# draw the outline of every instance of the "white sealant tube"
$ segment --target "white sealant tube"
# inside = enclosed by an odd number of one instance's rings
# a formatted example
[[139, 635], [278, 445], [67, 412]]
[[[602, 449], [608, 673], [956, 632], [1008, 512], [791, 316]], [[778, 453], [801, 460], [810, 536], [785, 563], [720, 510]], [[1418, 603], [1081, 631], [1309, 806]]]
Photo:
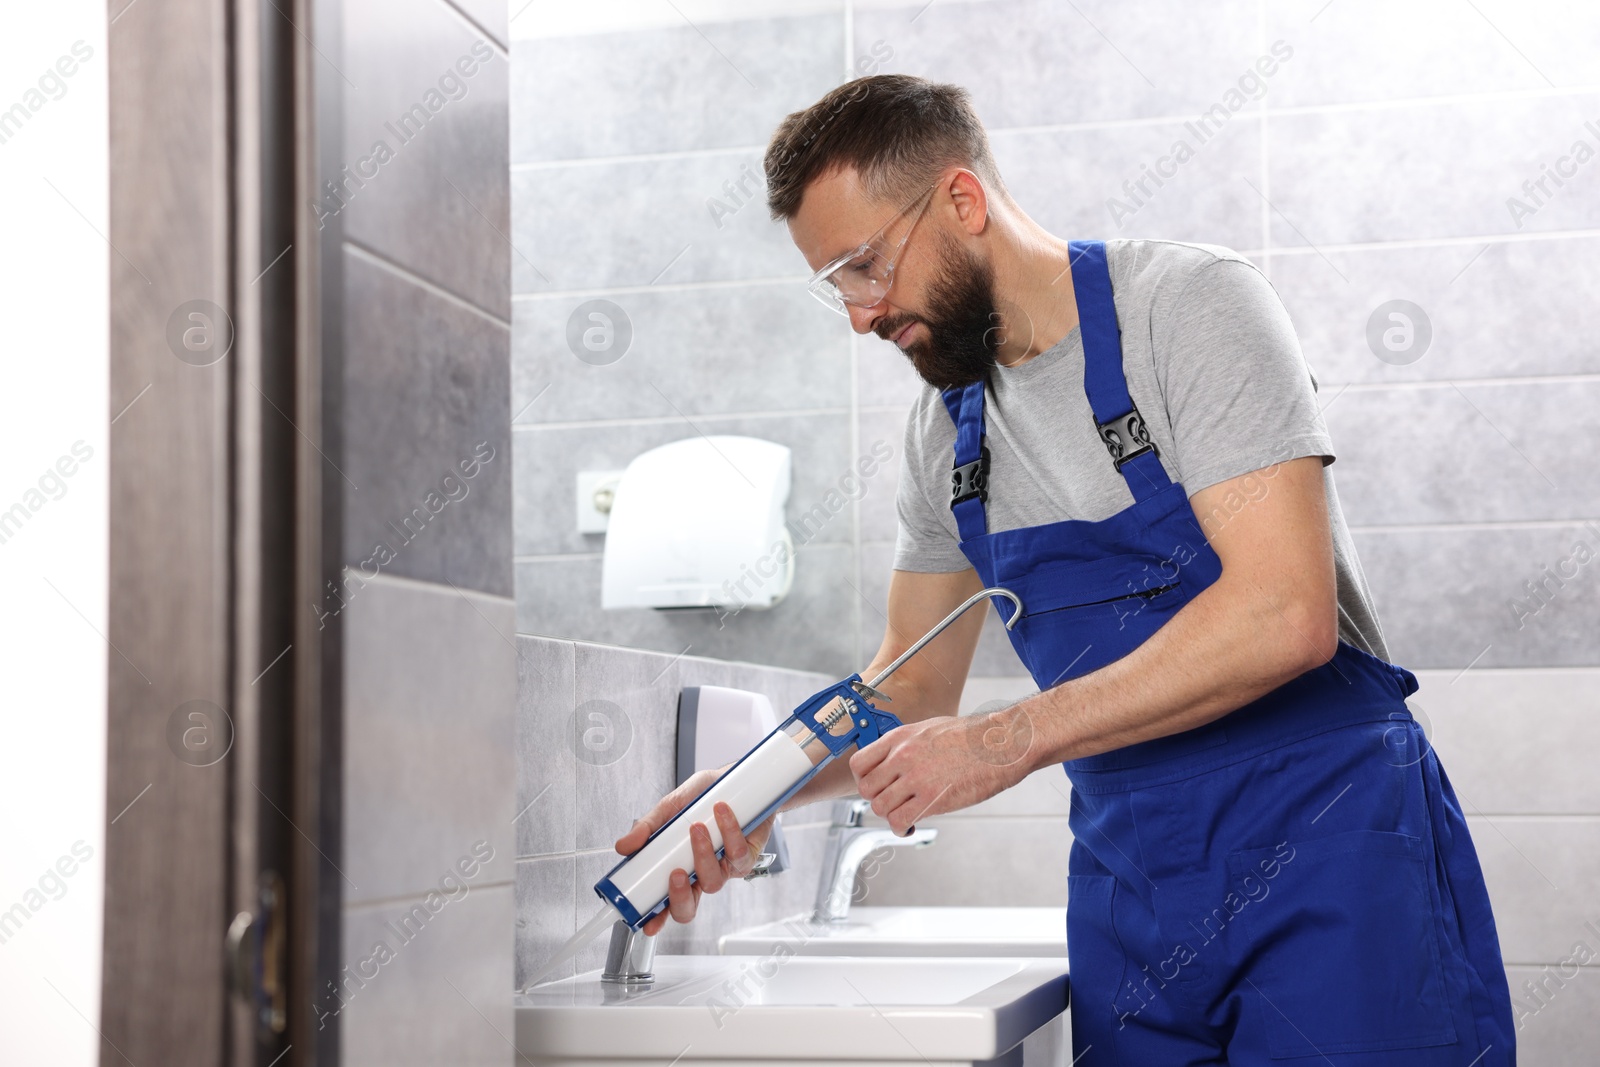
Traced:
[[813, 740], [809, 730], [802, 729], [799, 741], [782, 728], [772, 733], [679, 815], [675, 821], [636, 852], [610, 876], [612, 886], [643, 916], [656, 908], [668, 895], [670, 873], [676, 868], [694, 872], [694, 859], [688, 830], [695, 821], [705, 823], [714, 849], [723, 847], [722, 833], [712, 809], [719, 801], [728, 803], [741, 827], [773, 804], [829, 754], [825, 746]]

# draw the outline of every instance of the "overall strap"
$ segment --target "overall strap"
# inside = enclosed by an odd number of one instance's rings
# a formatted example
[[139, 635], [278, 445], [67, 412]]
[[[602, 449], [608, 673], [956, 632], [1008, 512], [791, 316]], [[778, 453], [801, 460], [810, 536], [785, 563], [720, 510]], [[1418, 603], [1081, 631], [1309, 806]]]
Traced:
[[963, 387], [944, 390], [941, 395], [956, 429], [951, 486], [951, 507], [963, 543], [987, 534], [986, 504], [989, 455], [984, 438], [984, 380]]
[[1123, 354], [1103, 241], [1069, 241], [1069, 255], [1085, 360], [1084, 385], [1101, 439], [1136, 500], [1144, 501], [1172, 484], [1160, 462], [1150, 434], [1129, 393], [1123, 368]]

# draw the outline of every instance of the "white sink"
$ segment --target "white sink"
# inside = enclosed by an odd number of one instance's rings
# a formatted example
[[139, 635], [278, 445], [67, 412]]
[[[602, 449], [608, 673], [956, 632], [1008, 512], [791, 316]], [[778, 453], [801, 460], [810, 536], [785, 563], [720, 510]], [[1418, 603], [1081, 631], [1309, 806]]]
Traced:
[[598, 1060], [672, 1062], [678, 1067], [727, 1062], [837, 1060], [919, 1064], [1020, 1063], [1022, 1040], [1061, 1014], [1067, 1007], [1066, 960], [966, 957], [932, 957], [913, 959], [802, 956], [769, 945], [762, 955], [660, 956], [654, 962], [655, 984], [639, 991], [600, 983], [598, 970], [541, 986], [515, 997], [517, 1051], [538, 1067]]
[[1065, 957], [1065, 907], [886, 907], [854, 906], [845, 922], [815, 923], [807, 915], [753, 927], [721, 937], [718, 950], [725, 954], [769, 954], [780, 943], [799, 955], [1049, 957]]

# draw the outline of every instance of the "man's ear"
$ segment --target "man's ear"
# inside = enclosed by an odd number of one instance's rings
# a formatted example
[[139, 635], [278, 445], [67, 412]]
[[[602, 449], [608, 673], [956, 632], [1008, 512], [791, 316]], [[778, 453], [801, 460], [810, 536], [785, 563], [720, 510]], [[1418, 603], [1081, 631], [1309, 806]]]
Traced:
[[978, 177], [971, 171], [964, 168], [953, 168], [941, 181], [940, 187], [948, 194], [956, 213], [957, 220], [968, 233], [975, 236], [983, 232], [987, 223], [987, 193]]

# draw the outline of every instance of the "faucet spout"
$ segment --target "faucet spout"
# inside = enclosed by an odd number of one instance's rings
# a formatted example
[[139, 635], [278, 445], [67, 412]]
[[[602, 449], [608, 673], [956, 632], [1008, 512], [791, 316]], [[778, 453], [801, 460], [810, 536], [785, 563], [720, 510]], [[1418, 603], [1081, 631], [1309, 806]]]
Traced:
[[841, 922], [847, 918], [860, 865], [871, 853], [882, 847], [926, 847], [936, 841], [938, 829], [917, 830], [906, 836], [897, 836], [890, 828], [862, 826], [862, 818], [870, 808], [869, 801], [857, 799], [837, 802], [834, 811], [834, 821], [829, 832], [816, 902], [812, 917], [815, 922]]

